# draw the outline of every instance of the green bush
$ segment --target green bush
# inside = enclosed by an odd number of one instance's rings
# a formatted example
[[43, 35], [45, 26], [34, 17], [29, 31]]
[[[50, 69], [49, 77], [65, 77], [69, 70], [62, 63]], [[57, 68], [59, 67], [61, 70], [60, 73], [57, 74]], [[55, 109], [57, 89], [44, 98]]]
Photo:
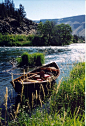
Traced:
[[21, 57], [22, 58], [16, 58], [17, 62], [18, 62], [19, 66], [25, 66], [23, 65], [29, 66], [27, 65], [32, 66], [41, 66], [44, 62], [44, 54], [40, 53], [38, 53], [28, 54], [28, 52], [24, 52]]
[[33, 47], [34, 46], [38, 46], [36, 45], [41, 46], [42, 46], [41, 36], [35, 36], [32, 42]]
[[23, 46], [31, 46], [32, 45], [31, 41], [25, 41], [27, 42], [23, 42], [22, 45]]
[[28, 41], [33, 41], [33, 40], [35, 36], [36, 35], [28, 35], [29, 36], [26, 36], [27, 41], [30, 40]]

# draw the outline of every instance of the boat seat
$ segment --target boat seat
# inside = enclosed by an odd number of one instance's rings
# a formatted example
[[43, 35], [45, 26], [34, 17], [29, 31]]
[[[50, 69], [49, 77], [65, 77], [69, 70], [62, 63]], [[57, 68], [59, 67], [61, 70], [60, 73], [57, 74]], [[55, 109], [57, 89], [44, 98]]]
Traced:
[[40, 79], [40, 75], [37, 75], [32, 78], [39, 79]]
[[[33, 77], [35, 78], [33, 79], [39, 79], [43, 78], [39, 75], [37, 75]], [[51, 76], [48, 74], [44, 74], [44, 76], [42, 77], [47, 78]]]

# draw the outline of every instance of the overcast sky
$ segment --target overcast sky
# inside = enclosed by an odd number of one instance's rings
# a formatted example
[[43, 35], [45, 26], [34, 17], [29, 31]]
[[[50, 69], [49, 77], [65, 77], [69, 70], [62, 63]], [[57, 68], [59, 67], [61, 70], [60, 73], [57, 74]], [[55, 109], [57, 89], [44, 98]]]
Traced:
[[[15, 5], [15, 8], [19, 8], [19, 4], [22, 4], [24, 7], [27, 15], [25, 16], [28, 18], [32, 20], [48, 19], [53, 19], [58, 18], [56, 19], [61, 18], [74, 16], [81, 15], [85, 14], [85, 0], [13, 0]], [[5, 0], [0, 0], [0, 2], [1, 2]]]

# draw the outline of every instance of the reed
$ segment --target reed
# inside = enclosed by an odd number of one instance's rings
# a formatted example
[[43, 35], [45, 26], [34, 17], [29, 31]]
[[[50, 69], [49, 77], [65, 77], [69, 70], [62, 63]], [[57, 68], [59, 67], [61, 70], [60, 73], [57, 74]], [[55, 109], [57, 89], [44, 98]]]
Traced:
[[33, 91], [32, 93], [32, 109], [34, 105], [34, 100]]
[[36, 89], [36, 101], [38, 97], [37, 91]]
[[8, 88], [6, 86], [6, 93], [4, 97], [5, 97], [5, 110], [6, 108], [5, 115], [5, 126], [6, 126], [7, 122], [6, 120], [7, 112], [7, 107], [8, 95]]
[[67, 113], [64, 111], [63, 123], [62, 126], [64, 126], [64, 124]]
[[75, 120], [77, 118], [80, 108], [80, 106], [79, 106], [75, 116]]
[[62, 80], [62, 77], [61, 80], [60, 79], [58, 86], [57, 84], [56, 94], [57, 94]]
[[46, 88], [48, 92], [49, 95], [49, 91], [48, 84], [46, 84]]
[[15, 118], [16, 118], [19, 111], [20, 104], [19, 102], [16, 110], [15, 113]]
[[22, 100], [24, 88], [23, 80], [22, 79], [22, 84], [21, 95], [20, 94], [21, 98], [21, 102], [22, 104]]
[[39, 95], [39, 100], [42, 108], [42, 102], [40, 94]]
[[44, 100], [45, 98], [45, 93], [43, 85], [41, 83], [42, 92], [43, 90]]
[[15, 87], [15, 85], [13, 77], [13, 73], [11, 73], [12, 80], [13, 84], [14, 89]]
[[5, 99], [5, 107], [7, 111], [7, 107], [8, 95], [8, 88], [6, 86], [6, 90]]

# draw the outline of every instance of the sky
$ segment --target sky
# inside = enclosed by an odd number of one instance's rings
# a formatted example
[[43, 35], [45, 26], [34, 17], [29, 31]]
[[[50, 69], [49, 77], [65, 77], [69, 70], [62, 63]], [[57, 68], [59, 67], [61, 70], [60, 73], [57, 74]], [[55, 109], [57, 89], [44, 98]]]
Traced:
[[[74, 16], [81, 15], [85, 14], [85, 0], [13, 0], [14, 4], [15, 4], [15, 8], [19, 8], [20, 3], [21, 4], [23, 5], [26, 12], [26, 17], [29, 19], [33, 20], [48, 19], [56, 19], [68, 17]], [[4, 1], [5, 0], [0, 0], [0, 2]]]

